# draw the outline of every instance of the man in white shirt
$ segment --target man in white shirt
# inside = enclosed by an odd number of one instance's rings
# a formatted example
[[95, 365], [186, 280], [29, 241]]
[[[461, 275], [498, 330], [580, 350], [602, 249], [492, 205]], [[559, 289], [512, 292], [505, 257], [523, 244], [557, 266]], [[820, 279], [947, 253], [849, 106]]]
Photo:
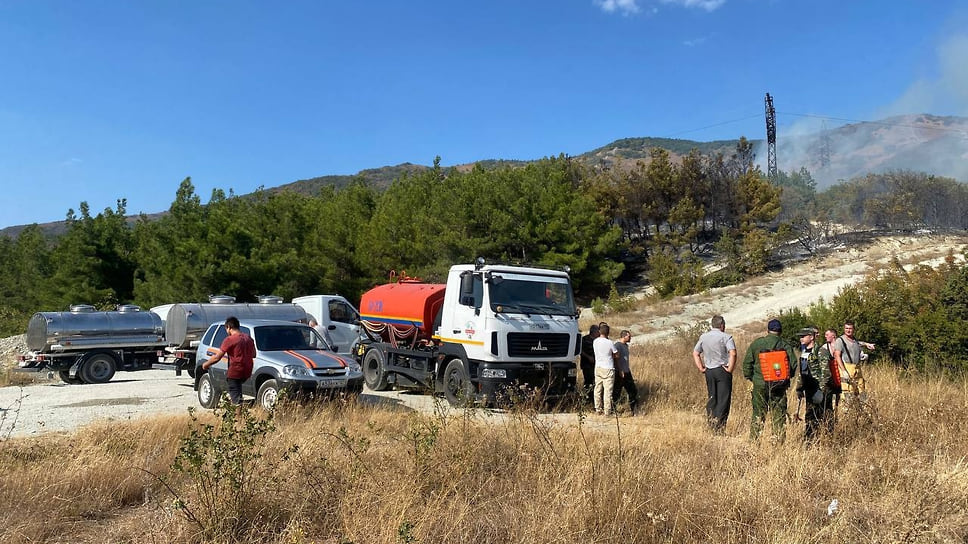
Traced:
[[599, 337], [593, 343], [595, 358], [595, 389], [594, 402], [596, 413], [610, 417], [613, 411], [613, 393], [615, 378], [615, 361], [619, 354], [612, 341], [608, 338], [610, 331], [609, 325], [602, 323], [599, 327]]

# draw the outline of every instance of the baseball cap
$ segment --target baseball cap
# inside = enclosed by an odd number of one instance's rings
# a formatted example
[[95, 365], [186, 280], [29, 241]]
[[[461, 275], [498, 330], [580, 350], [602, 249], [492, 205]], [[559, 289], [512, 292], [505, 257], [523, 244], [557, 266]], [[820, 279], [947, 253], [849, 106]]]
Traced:
[[802, 337], [808, 335], [814, 335], [818, 332], [815, 328], [809, 327], [805, 327], [798, 332], [798, 337]]
[[782, 326], [780, 321], [776, 319], [771, 319], [768, 324], [767, 329], [772, 332], [782, 332]]

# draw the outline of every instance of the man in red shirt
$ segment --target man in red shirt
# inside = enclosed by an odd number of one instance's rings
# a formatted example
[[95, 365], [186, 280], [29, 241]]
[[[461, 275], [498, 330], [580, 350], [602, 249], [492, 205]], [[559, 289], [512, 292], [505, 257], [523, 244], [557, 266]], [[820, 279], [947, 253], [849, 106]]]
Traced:
[[255, 347], [254, 342], [250, 336], [240, 331], [240, 322], [235, 316], [226, 319], [225, 325], [228, 335], [222, 343], [219, 350], [212, 357], [202, 364], [202, 368], [206, 370], [221, 360], [224, 355], [228, 355], [227, 387], [231, 403], [236, 405], [240, 404], [242, 399], [242, 383], [251, 376], [253, 368], [253, 360], [255, 356]]

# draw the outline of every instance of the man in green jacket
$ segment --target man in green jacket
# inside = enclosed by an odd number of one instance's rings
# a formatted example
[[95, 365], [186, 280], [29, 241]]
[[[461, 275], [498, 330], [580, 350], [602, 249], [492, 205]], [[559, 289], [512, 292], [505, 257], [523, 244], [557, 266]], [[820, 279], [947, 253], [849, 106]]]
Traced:
[[833, 427], [833, 409], [832, 405], [834, 393], [831, 378], [830, 363], [832, 358], [829, 352], [816, 342], [817, 329], [808, 326], [797, 333], [800, 339], [799, 378], [796, 390], [798, 399], [805, 403], [805, 441], [811, 441], [823, 430], [829, 432]]
[[784, 437], [787, 414], [787, 391], [791, 378], [795, 372], [795, 357], [792, 347], [780, 337], [782, 327], [779, 320], [773, 319], [768, 322], [768, 335], [756, 339], [750, 344], [742, 363], [743, 375], [752, 382], [752, 407], [751, 438], [759, 437], [768, 411], [772, 414], [773, 433], [780, 439]]

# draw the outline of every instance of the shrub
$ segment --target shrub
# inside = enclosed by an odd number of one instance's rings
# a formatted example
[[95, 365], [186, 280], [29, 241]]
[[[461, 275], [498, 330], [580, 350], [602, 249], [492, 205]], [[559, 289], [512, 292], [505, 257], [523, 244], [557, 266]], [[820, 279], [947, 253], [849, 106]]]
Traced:
[[203, 538], [214, 538], [234, 541], [241, 538], [257, 525], [258, 505], [264, 498], [264, 490], [273, 488], [277, 478], [277, 463], [264, 458], [263, 451], [268, 435], [275, 430], [271, 413], [260, 417], [243, 405], [236, 406], [224, 400], [215, 412], [218, 419], [217, 424], [200, 424], [195, 413], [191, 409], [191, 428], [187, 436], [182, 438], [179, 450], [172, 463], [172, 471], [188, 476], [187, 490], [165, 482], [174, 497], [173, 505], [191, 523], [197, 526]]

